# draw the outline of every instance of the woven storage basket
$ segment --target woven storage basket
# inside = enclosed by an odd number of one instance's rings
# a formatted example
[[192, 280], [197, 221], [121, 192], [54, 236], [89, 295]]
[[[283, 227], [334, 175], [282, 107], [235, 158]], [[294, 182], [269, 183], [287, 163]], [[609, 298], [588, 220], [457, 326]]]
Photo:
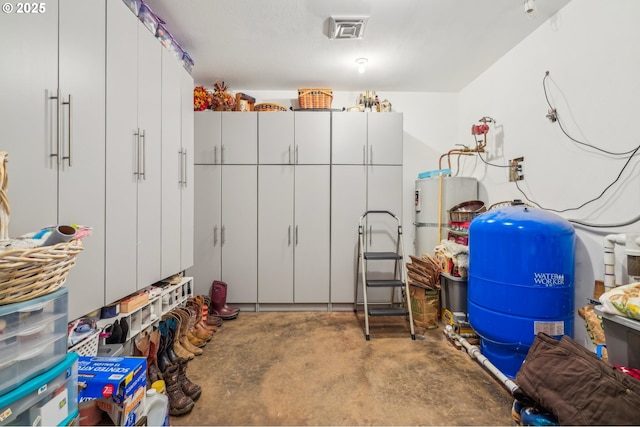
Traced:
[[332, 94], [332, 89], [320, 88], [302, 88], [298, 90], [298, 97], [301, 110], [302, 109], [330, 109], [331, 107], [333, 95]]
[[280, 104], [274, 103], [262, 103], [258, 104], [254, 104], [254, 111], [263, 112], [282, 112], [287, 111], [286, 107]]
[[75, 258], [83, 249], [81, 240], [77, 239], [48, 246], [42, 246], [30, 249], [14, 249], [0, 252], [0, 305], [15, 303], [32, 299], [53, 292], [64, 285], [68, 272], [75, 264]]

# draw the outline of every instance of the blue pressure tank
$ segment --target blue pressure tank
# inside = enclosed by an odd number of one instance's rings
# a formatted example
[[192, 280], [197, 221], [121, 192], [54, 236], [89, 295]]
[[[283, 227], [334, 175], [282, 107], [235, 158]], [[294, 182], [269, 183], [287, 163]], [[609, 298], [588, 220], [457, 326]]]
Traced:
[[536, 335], [540, 332], [559, 338], [563, 335], [573, 337], [574, 317], [574, 283], [575, 231], [569, 222], [555, 214], [514, 201], [511, 205], [491, 210], [474, 218], [469, 229], [468, 312], [468, 318], [472, 327], [480, 337], [482, 354], [507, 376], [514, 378], [521, 366]]

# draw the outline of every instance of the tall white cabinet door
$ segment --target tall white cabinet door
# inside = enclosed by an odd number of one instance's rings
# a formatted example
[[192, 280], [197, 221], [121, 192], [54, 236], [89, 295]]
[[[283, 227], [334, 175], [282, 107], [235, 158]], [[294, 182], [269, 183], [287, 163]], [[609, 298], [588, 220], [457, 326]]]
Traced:
[[246, 112], [239, 114], [236, 112], [222, 112], [222, 133], [221, 162], [224, 164], [257, 164], [257, 112]]
[[353, 303], [354, 297], [358, 247], [358, 231], [359, 219], [366, 210], [367, 167], [351, 165], [333, 165], [332, 169], [331, 196], [331, 303]]
[[181, 142], [181, 109], [181, 66], [169, 50], [162, 49], [162, 60], [161, 108], [162, 112], [161, 132], [162, 152], [162, 169], [161, 178], [162, 182], [161, 235], [161, 277], [168, 277], [181, 271], [181, 195], [183, 184], [183, 176], [184, 160]]
[[294, 271], [294, 303], [329, 303], [330, 280], [330, 165], [318, 166], [295, 166], [295, 224], [293, 236], [293, 242], [295, 249], [294, 258], [295, 262]]
[[[368, 166], [367, 210], [386, 210], [396, 215], [402, 222], [402, 166]], [[367, 217], [367, 229], [369, 233], [366, 250], [377, 252], [382, 252], [386, 251], [395, 252], [398, 238], [398, 223], [391, 215], [381, 214], [374, 214]], [[394, 271], [394, 261], [377, 261], [368, 263], [368, 278], [373, 279], [388, 279], [392, 278], [390, 274]], [[388, 301], [389, 293], [388, 289], [373, 289], [369, 294], [373, 301]]]
[[[221, 119], [223, 113], [210, 110], [205, 110], [193, 113], [194, 126], [195, 132], [194, 160], [195, 164], [221, 164], [222, 128]], [[194, 96], [191, 93], [191, 98]]]
[[161, 215], [158, 214], [161, 208], [161, 69], [161, 45], [142, 23], [138, 23], [138, 126], [145, 133], [141, 136], [142, 178], [138, 183], [138, 265], [137, 290], [148, 286], [161, 279]]
[[387, 164], [390, 165], [402, 165], [403, 161], [403, 113], [386, 113], [382, 114], [374, 113], [367, 113], [368, 119], [368, 164], [373, 165]]
[[258, 158], [260, 164], [295, 164], [294, 129], [294, 113], [288, 113], [258, 112], [258, 140], [259, 154]]
[[[16, 237], [56, 222], [57, 204], [57, 161], [52, 155], [58, 152], [57, 136], [58, 128], [56, 121], [57, 114], [62, 108], [52, 96], [56, 96], [58, 69], [58, 1], [46, 1], [46, 12], [39, 14], [2, 14], [0, 26], [0, 48], [3, 58], [0, 68], [0, 116], [2, 140], [2, 150], [7, 151], [9, 161], [6, 167], [9, 177], [8, 195], [11, 211], [9, 230], [10, 237]], [[37, 208], [33, 207], [36, 200]]]
[[362, 165], [366, 164], [367, 154], [367, 114], [359, 113], [332, 113], [331, 121], [332, 139], [332, 164], [358, 164]]
[[263, 303], [290, 303], [294, 302], [293, 293], [293, 257], [295, 243], [294, 232], [293, 204], [294, 192], [294, 166], [284, 165], [259, 165], [258, 170], [258, 264], [258, 302]]
[[107, 42], [106, 89], [107, 93], [106, 116], [106, 214], [105, 222], [106, 244], [105, 301], [114, 301], [135, 291], [137, 287], [137, 272], [136, 268], [137, 250], [137, 200], [138, 140], [136, 135], [138, 126], [137, 119], [137, 99], [138, 89], [137, 74], [131, 70], [137, 69], [137, 56], [138, 20], [132, 18], [130, 10], [120, 2], [107, 2]]
[[295, 111], [295, 137], [294, 164], [330, 164], [331, 160], [331, 112], [313, 112]]
[[180, 269], [183, 270], [193, 265], [194, 259], [194, 161], [193, 152], [194, 154], [194, 126], [193, 93], [194, 81], [191, 75], [181, 66], [181, 137], [183, 153], [184, 157], [183, 184], [181, 195], [181, 264]]
[[[104, 293], [105, 234], [104, 230], [105, 212], [105, 162], [104, 158], [105, 142], [105, 42], [106, 20], [105, 1], [65, 0], [59, 4], [59, 83], [63, 104], [61, 119], [61, 149], [63, 156], [59, 171], [58, 212], [58, 223], [63, 224], [79, 223], [93, 228], [91, 236], [83, 240], [84, 249], [73, 269], [69, 273], [66, 283], [69, 292], [69, 318], [73, 319], [105, 304]], [[78, 57], [84, 58], [80, 68], [78, 62]], [[89, 15], [93, 19], [83, 19]]]
[[[223, 166], [222, 173], [222, 195], [221, 199], [222, 215], [221, 240], [222, 248], [222, 280], [228, 284], [227, 300], [232, 303], [257, 303], [257, 249], [258, 245], [257, 236], [257, 166], [253, 165]], [[229, 113], [238, 116], [244, 116], [252, 113]]]
[[222, 167], [217, 165], [196, 165], [194, 173], [195, 177], [194, 228], [194, 265], [186, 271], [188, 275], [194, 278], [194, 294], [208, 295], [210, 286], [213, 280], [221, 280], [221, 226], [222, 222], [221, 215], [221, 177]]

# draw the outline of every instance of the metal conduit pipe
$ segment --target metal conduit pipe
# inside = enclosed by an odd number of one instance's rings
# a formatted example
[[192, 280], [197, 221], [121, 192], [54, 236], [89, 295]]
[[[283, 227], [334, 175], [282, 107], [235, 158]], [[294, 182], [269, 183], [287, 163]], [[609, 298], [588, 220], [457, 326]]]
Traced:
[[451, 325], [447, 325], [445, 328], [445, 333], [447, 338], [455, 340], [464, 347], [471, 358], [474, 359], [485, 368], [501, 382], [506, 387], [509, 392], [513, 395], [515, 391], [519, 389], [519, 386], [504, 374], [484, 356], [481, 353], [478, 347], [470, 344], [467, 340], [455, 332]]

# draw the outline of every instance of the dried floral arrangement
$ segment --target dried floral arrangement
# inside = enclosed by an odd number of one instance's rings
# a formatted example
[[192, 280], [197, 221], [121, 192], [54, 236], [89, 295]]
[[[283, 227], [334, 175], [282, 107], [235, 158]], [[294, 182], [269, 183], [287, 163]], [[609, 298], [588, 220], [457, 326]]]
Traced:
[[203, 86], [196, 86], [194, 89], [194, 111], [202, 111], [208, 109], [219, 111], [234, 111], [236, 106], [236, 98], [229, 90], [227, 85], [222, 81], [216, 81], [213, 86], [213, 90], [208, 90]]
[[196, 86], [194, 89], [194, 111], [202, 111], [211, 108], [212, 97], [210, 92], [208, 92], [204, 86]]

